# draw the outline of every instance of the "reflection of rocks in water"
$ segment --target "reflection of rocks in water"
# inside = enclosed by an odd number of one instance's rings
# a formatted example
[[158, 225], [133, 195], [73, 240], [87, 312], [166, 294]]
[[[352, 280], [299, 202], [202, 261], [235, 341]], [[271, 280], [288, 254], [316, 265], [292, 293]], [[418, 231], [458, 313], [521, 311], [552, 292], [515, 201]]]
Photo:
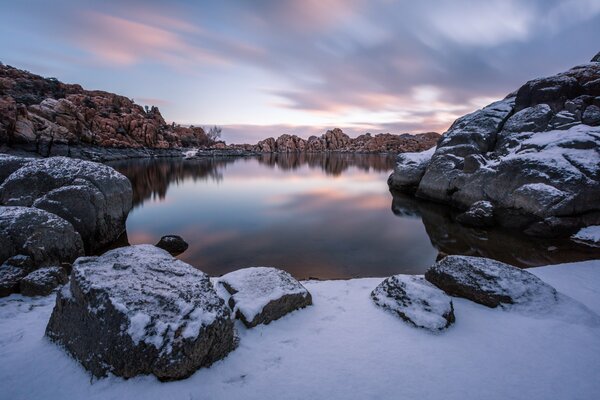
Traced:
[[399, 217], [410, 217], [421, 218], [427, 232], [434, 247], [445, 255], [466, 255], [486, 257], [524, 268], [544, 265], [600, 258], [600, 251], [565, 239], [537, 238], [525, 235], [518, 231], [502, 229], [484, 229], [470, 228], [455, 222], [457, 212], [446, 206], [417, 199], [409, 195], [392, 191], [392, 212]]
[[312, 168], [320, 168], [329, 175], [337, 176], [351, 167], [355, 167], [362, 170], [367, 171], [373, 170], [379, 172], [386, 172], [392, 170], [395, 164], [395, 156], [387, 154], [362, 154], [340, 153], [267, 153], [258, 157], [258, 162], [272, 167], [277, 166], [284, 170], [293, 170], [299, 168], [305, 164]]
[[134, 207], [142, 204], [146, 200], [150, 198], [164, 199], [168, 188], [170, 184], [180, 182], [188, 178], [195, 180], [200, 179], [210, 179], [218, 181], [223, 179], [220, 169], [227, 164], [233, 162], [234, 158], [220, 158], [208, 157], [191, 160], [185, 160], [181, 158], [157, 159], [141, 159], [113, 162], [109, 165], [130, 179], [133, 189], [133, 203]]

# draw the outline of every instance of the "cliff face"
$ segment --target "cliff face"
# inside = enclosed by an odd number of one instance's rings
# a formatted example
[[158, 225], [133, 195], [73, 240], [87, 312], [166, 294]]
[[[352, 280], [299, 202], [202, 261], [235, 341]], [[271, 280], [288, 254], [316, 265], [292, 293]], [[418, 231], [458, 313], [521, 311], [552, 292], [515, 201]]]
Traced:
[[105, 147], [150, 148], [169, 148], [206, 145], [210, 143], [202, 128], [189, 128], [167, 124], [157, 108], [144, 109], [126, 97], [102, 91], [86, 91], [79, 85], [62, 83], [53, 78], [46, 78], [18, 69], [0, 64], [0, 144], [17, 145], [31, 149], [43, 155], [49, 155], [53, 145], [85, 145]]
[[320, 137], [312, 136], [306, 140], [295, 135], [283, 134], [276, 139], [268, 138], [260, 141], [255, 145], [232, 145], [228, 148], [267, 153], [329, 152], [388, 153], [417, 152], [428, 149], [436, 145], [441, 136], [434, 132], [413, 135], [409, 134], [396, 135], [390, 134], [379, 134], [374, 136], [368, 133], [355, 138], [351, 138], [338, 128], [328, 131]]

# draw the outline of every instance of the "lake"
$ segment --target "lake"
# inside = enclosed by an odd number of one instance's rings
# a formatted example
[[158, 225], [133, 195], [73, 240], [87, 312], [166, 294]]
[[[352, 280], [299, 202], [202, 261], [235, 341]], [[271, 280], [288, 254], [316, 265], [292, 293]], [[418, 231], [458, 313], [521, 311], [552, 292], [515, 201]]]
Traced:
[[127, 221], [127, 239], [131, 244], [157, 243], [161, 236], [168, 234], [181, 235], [189, 244], [189, 249], [178, 257], [212, 276], [216, 276], [247, 266], [272, 266], [284, 269], [300, 279], [329, 279], [388, 276], [399, 273], [421, 274], [442, 254], [459, 254], [489, 257], [523, 267], [598, 258], [598, 250], [566, 240], [530, 238], [517, 232], [498, 229], [487, 230], [468, 228], [454, 222], [455, 211], [447, 207], [418, 200], [406, 195], [390, 193], [386, 181], [394, 166], [394, 157], [383, 155], [323, 154], [270, 154], [253, 158], [213, 157], [192, 160], [174, 159], [148, 159], [114, 162], [109, 164], [131, 179], [134, 191], [134, 207]]

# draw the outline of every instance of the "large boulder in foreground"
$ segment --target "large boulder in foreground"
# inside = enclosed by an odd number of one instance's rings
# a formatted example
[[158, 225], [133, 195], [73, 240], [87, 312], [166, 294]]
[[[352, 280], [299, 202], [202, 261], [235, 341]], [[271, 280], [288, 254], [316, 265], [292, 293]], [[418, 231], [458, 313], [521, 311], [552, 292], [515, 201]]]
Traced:
[[543, 308], [547, 305], [554, 304], [559, 300], [557, 291], [534, 275], [526, 271], [501, 262], [485, 258], [466, 256], [447, 256], [432, 266], [425, 274], [425, 279], [452, 296], [462, 297], [492, 308], [503, 305], [522, 305], [531, 308]]
[[232, 295], [229, 299], [229, 305], [243, 323], [249, 328], [261, 324], [267, 324], [282, 317], [288, 313], [312, 304], [312, 299], [311, 295], [302, 284], [285, 271], [269, 267], [250, 267], [231, 272], [219, 278], [219, 283]]
[[110, 167], [102, 164], [63, 157], [53, 157], [46, 159], [33, 159], [23, 165], [8, 176], [0, 186], [0, 204], [10, 206], [22, 206], [33, 207], [51, 212], [70, 222], [81, 237], [88, 253], [101, 249], [117, 239], [125, 231], [125, 222], [132, 205], [132, 188], [128, 179]]
[[99, 257], [82, 257], [75, 262], [69, 283], [58, 294], [56, 304], [46, 330], [46, 335], [65, 349], [95, 376], [104, 376], [109, 373], [127, 378], [142, 374], [152, 374], [162, 380], [184, 379], [201, 367], [207, 366], [224, 357], [236, 347], [236, 341], [231, 312], [215, 291], [207, 275], [182, 261], [175, 259], [165, 251], [150, 245], [138, 245], [112, 250]]
[[[592, 62], [553, 76], [530, 81], [506, 98], [458, 119], [442, 137], [430, 159], [422, 160], [417, 164], [409, 156], [400, 155], [394, 172], [389, 180], [390, 187], [410, 192], [416, 192], [416, 196], [452, 205], [466, 211], [476, 202], [487, 201], [494, 207], [494, 223], [522, 229], [528, 234], [538, 236], [568, 236], [584, 226], [600, 224], [600, 151], [600, 63]], [[469, 223], [475, 221], [466, 214], [464, 220]]]
[[72, 262], [78, 257], [83, 255], [83, 245], [80, 235], [76, 232], [71, 224], [58, 216], [40, 209], [24, 207], [0, 207], [0, 265], [13, 256], [21, 255], [30, 257], [35, 266], [55, 265], [64, 262]]
[[422, 276], [404, 275], [396, 275], [386, 279], [372, 291], [371, 296], [375, 304], [395, 314], [405, 321], [417, 327], [435, 331], [445, 329], [455, 321], [454, 311], [452, 301], [448, 295], [427, 281]]

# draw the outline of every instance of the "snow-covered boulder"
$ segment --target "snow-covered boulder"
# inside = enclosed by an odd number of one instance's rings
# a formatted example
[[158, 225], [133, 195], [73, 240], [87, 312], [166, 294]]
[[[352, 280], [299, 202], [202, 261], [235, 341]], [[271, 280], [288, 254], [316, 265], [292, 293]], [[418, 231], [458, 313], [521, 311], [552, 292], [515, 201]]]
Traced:
[[452, 296], [462, 297], [489, 307], [496, 307], [502, 305], [520, 305], [530, 308], [542, 309], [548, 306], [556, 304], [558, 297], [557, 291], [534, 275], [526, 271], [501, 262], [486, 258], [466, 256], [447, 256], [433, 265], [425, 274], [425, 279]]
[[171, 255], [176, 256], [186, 251], [188, 247], [188, 243], [180, 236], [176, 235], [167, 235], [162, 237], [156, 245], [156, 246], [169, 252]]
[[231, 272], [218, 279], [219, 284], [223, 286], [231, 296], [228, 301], [229, 305], [239, 319], [249, 328], [261, 324], [267, 324], [282, 317], [288, 313], [313, 304], [311, 295], [302, 284], [285, 271], [269, 267], [250, 267]]
[[572, 237], [573, 240], [579, 242], [592, 246], [596, 247], [600, 247], [600, 225], [593, 225], [595, 226], [590, 226], [583, 228], [576, 233]]
[[45, 267], [31, 272], [20, 281], [20, 293], [26, 296], [45, 296], [50, 294], [54, 289], [60, 285], [67, 283], [68, 279], [67, 272], [61, 267], [54, 266], [50, 267]]
[[402, 319], [417, 327], [435, 331], [444, 329], [451, 325], [455, 320], [454, 310], [451, 298], [442, 291], [427, 281], [422, 276], [404, 275], [396, 275], [386, 279], [372, 291], [371, 296], [375, 304], [394, 313]]
[[18, 255], [29, 256], [35, 266], [55, 265], [64, 262], [71, 262], [83, 254], [83, 245], [80, 235], [76, 232], [71, 224], [60, 217], [46, 211], [35, 208], [21, 207], [0, 207], [0, 263], [4, 263], [9, 258]]
[[[551, 77], [538, 79], [528, 82], [506, 98], [458, 119], [443, 136], [431, 158], [425, 165], [424, 171], [408, 160], [399, 162], [388, 181], [391, 188], [414, 192], [419, 197], [453, 205], [463, 210], [480, 201], [488, 201], [495, 210], [494, 223], [523, 229], [527, 234], [541, 236], [568, 236], [584, 226], [600, 224], [600, 151], [600, 110], [598, 100], [600, 96], [600, 63], [589, 63]], [[474, 221], [466, 215], [464, 221], [468, 223]]]
[[428, 150], [420, 152], [400, 153], [397, 157], [397, 170], [401, 171], [401, 173], [391, 175], [388, 180], [388, 184], [391, 188], [405, 190], [407, 191], [416, 190], [420, 181], [423, 176], [430, 161], [436, 149], [436, 146], [434, 146]]
[[142, 374], [153, 374], [162, 380], [183, 379], [201, 367], [207, 366], [224, 357], [236, 347], [236, 339], [230, 310], [216, 293], [207, 275], [152, 245], [138, 245], [113, 250], [97, 257], [81, 257], [74, 263], [70, 281], [58, 294], [56, 304], [46, 330], [46, 335], [65, 349], [95, 376], [104, 376], [109, 373], [127, 378]]
[[111, 243], [124, 232], [126, 218], [132, 206], [132, 188], [128, 179], [110, 167], [102, 164], [63, 157], [54, 157], [45, 159], [30, 159], [8, 176], [0, 186], [0, 205], [35, 207], [55, 214], [70, 222], [82, 238], [86, 251], [93, 252]]

